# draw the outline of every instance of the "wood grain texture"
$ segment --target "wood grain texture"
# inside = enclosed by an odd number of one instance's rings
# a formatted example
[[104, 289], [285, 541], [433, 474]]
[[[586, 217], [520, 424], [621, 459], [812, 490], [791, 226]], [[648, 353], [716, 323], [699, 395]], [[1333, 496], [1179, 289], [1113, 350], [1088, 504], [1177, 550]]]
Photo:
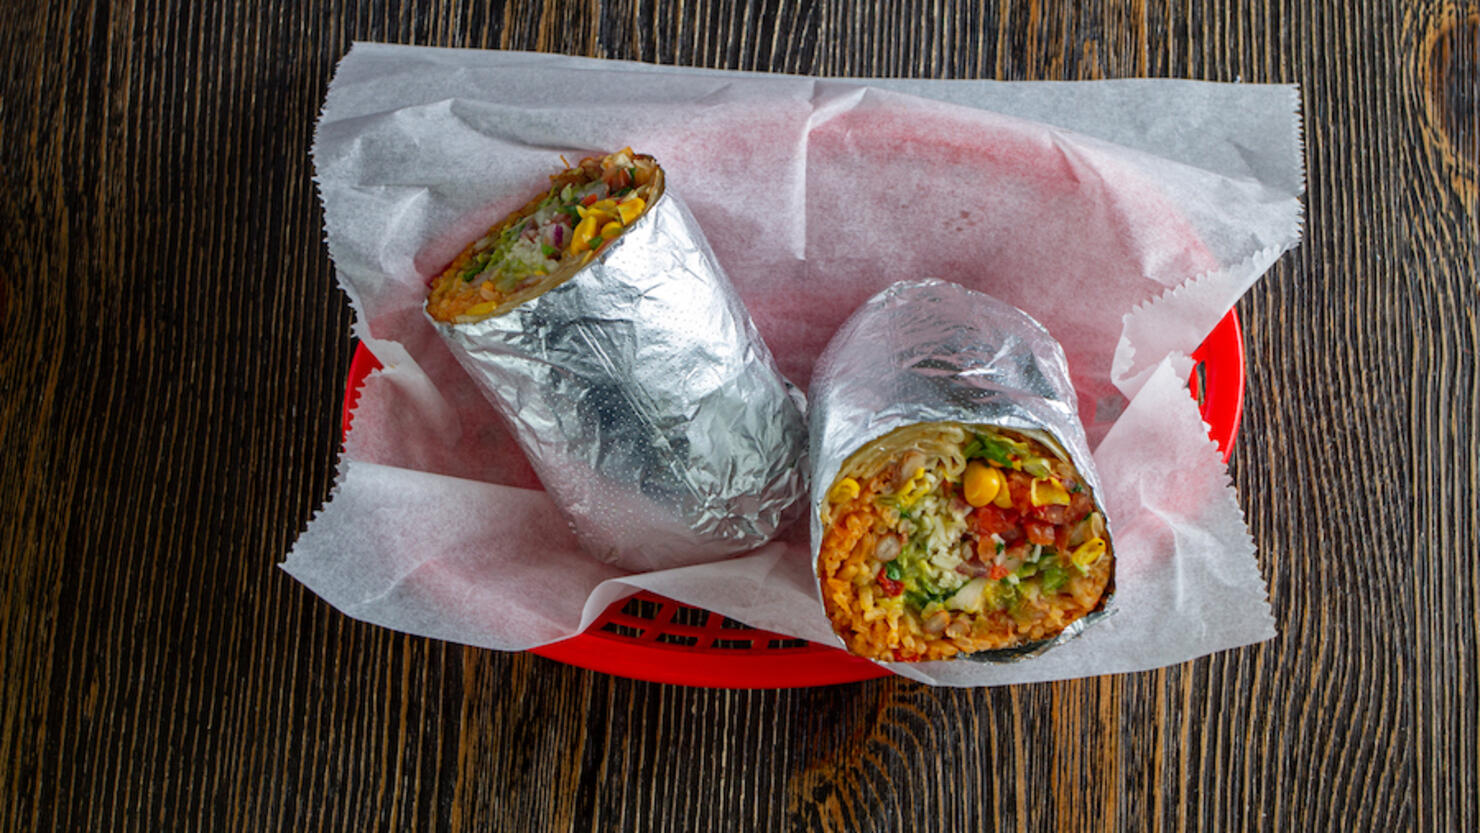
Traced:
[[[1475, 365], [1480, 336], [1480, 8], [1471, 0], [1175, 0], [873, 3], [718, 0], [488, 3], [440, 0], [339, 3], [55, 2], [0, 3], [0, 624], [0, 830], [1259, 830], [1471, 830], [1480, 828], [1480, 532], [1480, 378]], [[1144, 674], [978, 691], [935, 690], [897, 679], [813, 690], [741, 692], [686, 689], [606, 677], [533, 657], [480, 651], [384, 631], [340, 616], [274, 567], [332, 486], [351, 315], [333, 281], [307, 151], [332, 67], [354, 40], [538, 50], [699, 66], [834, 75], [1049, 79], [1155, 76], [1301, 83], [1309, 181], [1306, 240], [1240, 303], [1249, 367], [1245, 419], [1232, 465], [1282, 634], [1271, 642]]]

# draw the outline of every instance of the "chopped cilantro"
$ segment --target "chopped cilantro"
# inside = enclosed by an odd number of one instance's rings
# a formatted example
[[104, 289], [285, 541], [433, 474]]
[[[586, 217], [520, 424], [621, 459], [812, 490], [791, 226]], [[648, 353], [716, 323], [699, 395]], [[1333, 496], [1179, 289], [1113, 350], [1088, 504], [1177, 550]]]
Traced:
[[953, 593], [946, 591], [934, 591], [923, 588], [919, 590], [908, 591], [904, 594], [906, 602], [917, 609], [922, 610], [932, 603], [942, 601]]

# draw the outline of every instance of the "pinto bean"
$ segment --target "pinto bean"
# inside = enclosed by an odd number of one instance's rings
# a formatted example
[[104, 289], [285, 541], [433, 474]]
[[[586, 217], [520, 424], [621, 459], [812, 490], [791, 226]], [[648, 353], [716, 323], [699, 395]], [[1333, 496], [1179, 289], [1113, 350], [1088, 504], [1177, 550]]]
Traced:
[[959, 574], [972, 577], [986, 576], [988, 572], [988, 567], [981, 561], [974, 558], [970, 560], [964, 560], [954, 570]]
[[903, 487], [913, 476], [916, 471], [924, 465], [926, 459], [924, 454], [917, 450], [912, 450], [901, 459], [892, 482], [892, 488], [897, 490]]
[[951, 621], [951, 617], [950, 613], [944, 610], [940, 610], [926, 620], [923, 626], [925, 631], [933, 635], [937, 635], [943, 632]]
[[886, 563], [895, 560], [902, 550], [902, 543], [897, 535], [886, 535], [879, 539], [875, 548], [874, 556], [878, 561]]

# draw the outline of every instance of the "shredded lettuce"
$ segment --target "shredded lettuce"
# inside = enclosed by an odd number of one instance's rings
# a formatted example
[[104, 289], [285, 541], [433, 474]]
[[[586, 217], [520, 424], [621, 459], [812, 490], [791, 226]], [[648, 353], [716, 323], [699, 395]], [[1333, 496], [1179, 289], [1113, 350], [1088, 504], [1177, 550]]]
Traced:
[[1056, 592], [1066, 584], [1070, 576], [1068, 572], [1057, 558], [1044, 561], [1040, 568], [1042, 589], [1050, 594]]

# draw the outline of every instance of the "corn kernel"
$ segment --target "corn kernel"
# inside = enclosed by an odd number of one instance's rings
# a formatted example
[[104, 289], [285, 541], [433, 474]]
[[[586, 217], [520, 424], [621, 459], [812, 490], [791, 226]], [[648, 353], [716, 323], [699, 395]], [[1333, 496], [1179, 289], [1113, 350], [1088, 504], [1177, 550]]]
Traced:
[[1095, 537], [1085, 542], [1073, 551], [1070, 557], [1073, 564], [1081, 569], [1086, 568], [1099, 560], [1105, 554], [1107, 546], [1103, 538]]
[[916, 470], [904, 487], [899, 490], [898, 497], [899, 503], [908, 508], [929, 493], [930, 485], [925, 479], [925, 470], [922, 466]]
[[835, 484], [829, 493], [829, 500], [835, 503], [840, 503], [857, 497], [860, 493], [860, 486], [856, 480], [850, 477], [844, 477]]
[[589, 218], [594, 218], [599, 224], [608, 220], [613, 216], [612, 211], [600, 209], [599, 204], [589, 207], [577, 206], [577, 213], [582, 219]]
[[994, 499], [1005, 484], [1005, 480], [1000, 471], [985, 465], [979, 461], [973, 460], [968, 464], [964, 474], [963, 483], [964, 496], [968, 503], [974, 507], [985, 506]]
[[1013, 507], [1011, 492], [1004, 474], [994, 466], [993, 470], [998, 472], [1002, 479], [1002, 486], [991, 502], [996, 506], [1003, 509], [1009, 509]]
[[497, 302], [491, 301], [487, 301], [469, 307], [464, 313], [466, 315], [483, 315], [493, 311], [498, 306]]
[[623, 224], [628, 226], [642, 213], [645, 208], [645, 201], [639, 197], [633, 197], [617, 205], [617, 210]]
[[597, 224], [597, 219], [591, 216], [587, 216], [579, 222], [573, 232], [570, 253], [579, 253], [588, 249], [591, 238], [596, 234]]
[[1039, 477], [1032, 480], [1029, 494], [1030, 502], [1035, 506], [1058, 505], [1067, 505], [1071, 502], [1069, 494], [1060, 483], [1050, 478]]

